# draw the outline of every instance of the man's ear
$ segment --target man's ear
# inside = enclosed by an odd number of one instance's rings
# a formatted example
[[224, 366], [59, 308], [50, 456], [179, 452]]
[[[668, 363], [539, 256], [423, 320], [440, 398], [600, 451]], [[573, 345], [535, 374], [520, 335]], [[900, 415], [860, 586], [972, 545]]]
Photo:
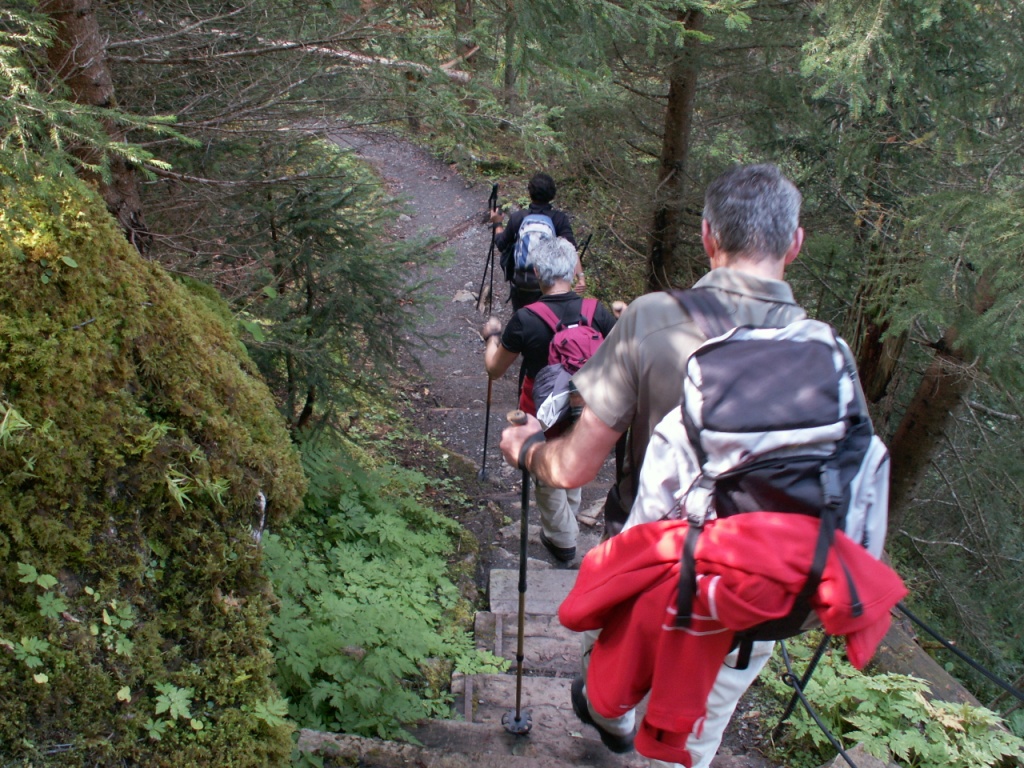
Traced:
[[701, 238], [704, 249], [709, 258], [713, 260], [719, 249], [718, 243], [711, 231], [710, 225], [706, 219], [702, 219], [701, 232]]
[[784, 264], [788, 265], [796, 259], [802, 247], [804, 240], [804, 230], [802, 227], [798, 227], [795, 232], [792, 243], [784, 258]]

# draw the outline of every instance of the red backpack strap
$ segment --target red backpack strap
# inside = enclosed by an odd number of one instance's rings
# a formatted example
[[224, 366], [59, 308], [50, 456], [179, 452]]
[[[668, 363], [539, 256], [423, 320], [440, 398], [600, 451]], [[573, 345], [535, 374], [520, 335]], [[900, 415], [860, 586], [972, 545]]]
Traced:
[[593, 327], [593, 321], [598, 303], [597, 298], [584, 298], [582, 301], [581, 315], [585, 319], [588, 326]]
[[538, 301], [524, 307], [540, 318], [549, 326], [553, 333], [556, 333], [561, 320], [543, 301]]
[[[546, 322], [553, 332], [557, 332], [559, 325], [563, 322], [543, 301], [538, 301], [524, 307], [529, 310]], [[588, 326], [593, 327], [593, 320], [599, 301], [595, 298], [585, 298], [582, 300], [581, 315]]]

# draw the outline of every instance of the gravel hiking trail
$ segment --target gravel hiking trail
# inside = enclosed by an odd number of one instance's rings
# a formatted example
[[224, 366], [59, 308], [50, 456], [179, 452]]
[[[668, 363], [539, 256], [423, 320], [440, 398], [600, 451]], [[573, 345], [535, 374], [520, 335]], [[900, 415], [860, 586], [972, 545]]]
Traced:
[[[401, 239], [443, 238], [432, 250], [438, 258], [428, 260], [420, 277], [432, 281], [427, 289], [435, 301], [426, 313], [420, 328], [426, 336], [434, 338], [437, 350], [417, 349], [419, 368], [410, 363], [406, 396], [415, 404], [411, 414], [416, 425], [447, 448], [480, 468], [484, 460], [484, 430], [488, 386], [483, 361], [484, 346], [479, 331], [487, 317], [486, 297], [478, 310], [477, 299], [491, 244], [491, 227], [483, 224], [492, 187], [484, 182], [472, 183], [419, 147], [384, 133], [331, 133], [331, 138], [341, 146], [349, 146], [376, 168], [391, 194], [405, 201], [408, 209], [395, 224], [392, 235]], [[483, 519], [468, 522], [481, 545], [479, 575], [484, 578], [491, 567], [514, 568], [518, 562], [521, 473], [504, 463], [498, 444], [507, 413], [517, 407], [518, 362], [492, 385], [485, 468], [486, 480], [479, 489], [497, 515], [497, 526]], [[604, 520], [596, 519], [615, 470], [610, 459], [598, 479], [584, 488], [576, 568], [582, 555], [599, 542]], [[532, 506], [529, 544], [530, 568], [560, 567], [540, 543], [538, 512]], [[511, 309], [496, 255], [491, 312], [504, 323], [511, 317]], [[508, 197], [525, 195], [525, 178], [517, 190], [499, 189], [499, 203], [508, 209]], [[485, 298], [490, 286], [490, 272], [484, 285]]]

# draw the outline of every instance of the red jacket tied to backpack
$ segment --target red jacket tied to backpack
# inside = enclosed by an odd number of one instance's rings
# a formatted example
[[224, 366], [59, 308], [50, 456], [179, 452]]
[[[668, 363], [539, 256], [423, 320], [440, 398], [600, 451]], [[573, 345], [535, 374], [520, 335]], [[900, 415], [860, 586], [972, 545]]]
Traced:
[[[561, 623], [572, 631], [602, 629], [591, 655], [586, 687], [591, 706], [604, 717], [613, 718], [636, 706], [650, 692], [648, 707], [636, 739], [637, 750], [646, 757], [692, 765], [685, 743], [691, 733], [700, 733], [709, 694], [722, 662], [732, 647], [735, 632], [787, 614], [807, 579], [808, 564], [817, 545], [819, 520], [809, 516], [769, 512], [753, 512], [708, 522], [698, 542], [695, 557], [698, 578], [690, 627], [675, 627], [681, 549], [689, 528], [686, 520], [669, 520], [635, 526], [601, 544], [585, 556], [575, 586], [558, 610]], [[822, 577], [810, 602], [827, 633], [846, 636], [848, 658], [859, 669], [867, 663], [890, 624], [890, 609], [908, 593], [898, 575], [839, 530], [835, 536]], [[850, 596], [850, 583], [856, 583], [857, 598]]]

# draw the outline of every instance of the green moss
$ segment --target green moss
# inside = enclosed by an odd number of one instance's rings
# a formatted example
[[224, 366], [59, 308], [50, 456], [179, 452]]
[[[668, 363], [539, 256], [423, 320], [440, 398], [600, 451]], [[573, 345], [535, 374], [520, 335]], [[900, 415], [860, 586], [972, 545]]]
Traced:
[[[214, 296], [188, 291], [130, 248], [99, 201], [68, 188], [60, 199], [34, 200], [21, 190], [21, 209], [32, 208], [40, 226], [28, 233], [4, 215], [11, 202], [0, 193], [0, 585], [5, 598], [0, 608], [0, 741], [4, 758], [31, 760], [35, 765], [176, 765], [260, 766], [284, 763], [291, 748], [287, 727], [257, 717], [258, 707], [277, 696], [269, 680], [270, 655], [265, 640], [270, 590], [260, 570], [261, 552], [252, 530], [282, 520], [298, 506], [305, 485], [296, 454], [269, 393], [228, 326]], [[161, 685], [188, 692], [188, 718], [178, 711], [161, 711]], [[57, 579], [32, 581], [21, 563]]]

